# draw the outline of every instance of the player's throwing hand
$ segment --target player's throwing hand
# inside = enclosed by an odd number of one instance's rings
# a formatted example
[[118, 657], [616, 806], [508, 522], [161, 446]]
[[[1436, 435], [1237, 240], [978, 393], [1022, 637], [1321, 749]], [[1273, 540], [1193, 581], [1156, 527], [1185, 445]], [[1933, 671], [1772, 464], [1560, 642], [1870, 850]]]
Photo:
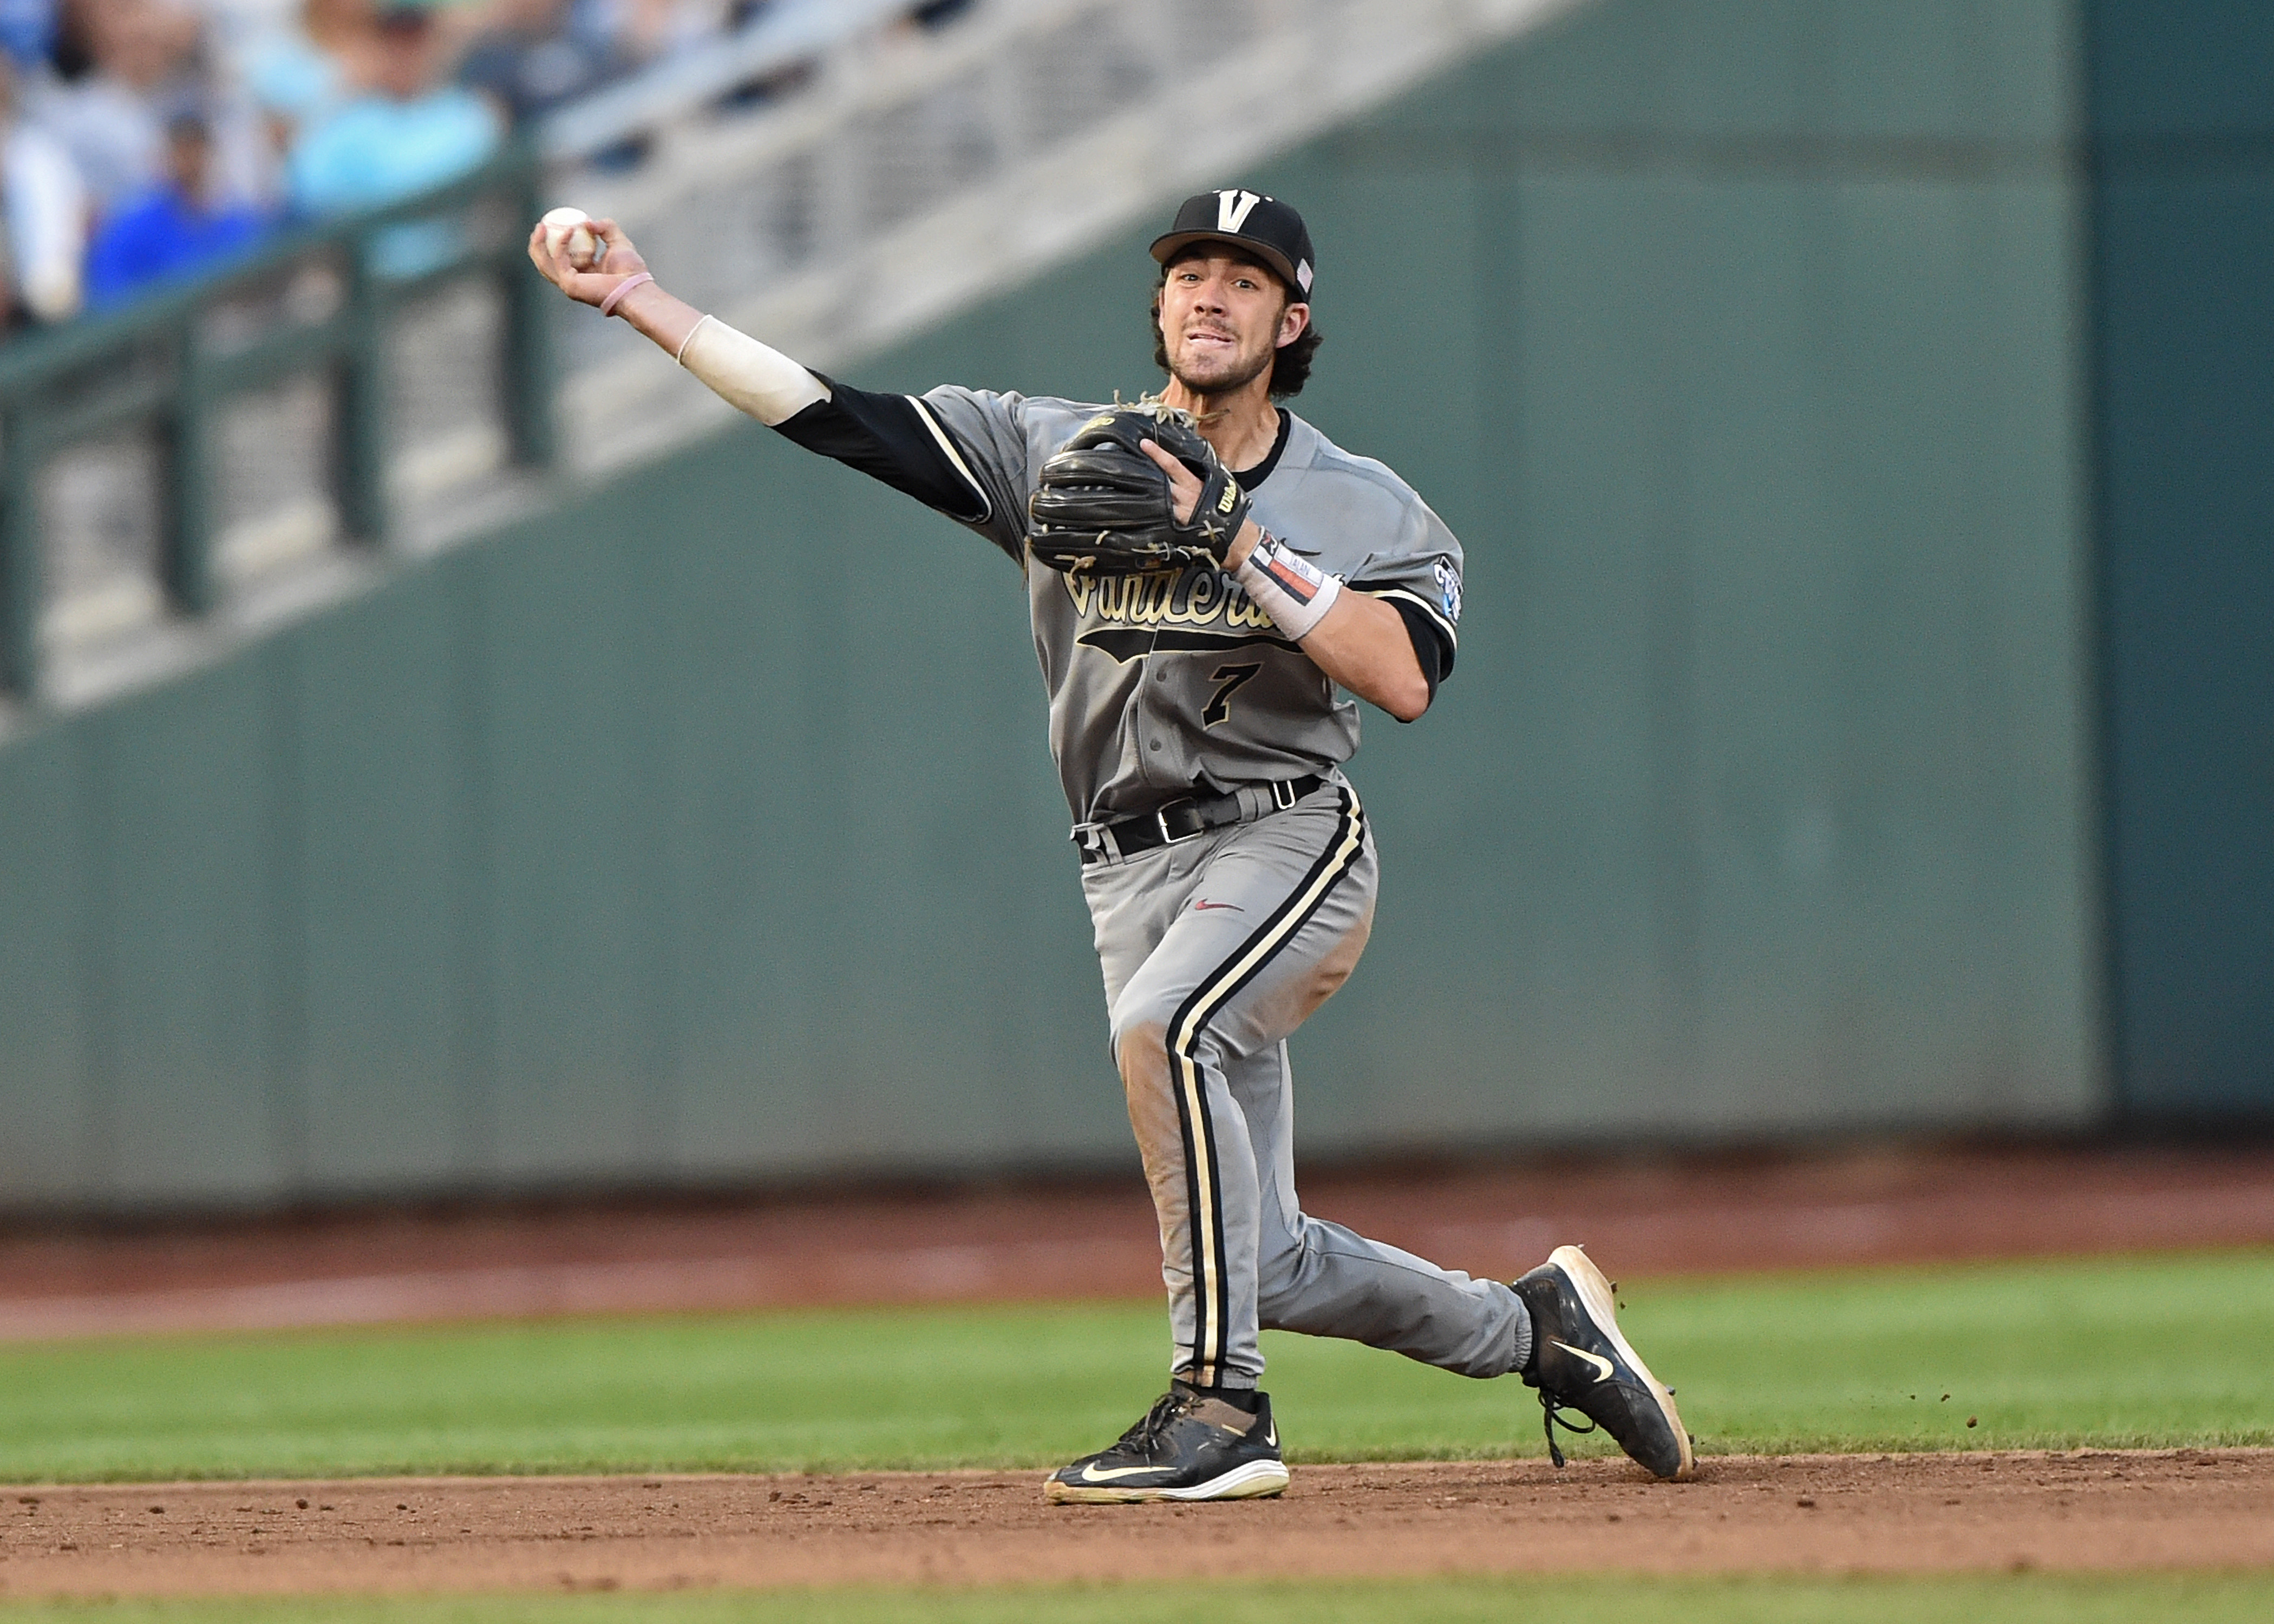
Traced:
[[529, 255], [538, 271], [569, 299], [592, 306], [601, 306], [628, 277], [647, 272], [647, 266], [621, 227], [612, 218], [591, 221], [587, 227], [600, 252], [590, 269], [579, 269], [568, 257], [566, 244], [541, 222], [532, 228], [528, 245]]

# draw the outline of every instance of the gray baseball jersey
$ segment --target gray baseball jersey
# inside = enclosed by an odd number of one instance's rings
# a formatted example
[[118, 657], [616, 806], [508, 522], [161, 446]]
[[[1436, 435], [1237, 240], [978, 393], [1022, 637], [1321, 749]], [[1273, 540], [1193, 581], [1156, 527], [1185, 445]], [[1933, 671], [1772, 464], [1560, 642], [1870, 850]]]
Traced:
[[[1358, 710], [1224, 573], [1196, 566], [1180, 573], [1092, 578], [1029, 568], [1027, 584], [1035, 645], [1050, 698], [1050, 744], [1069, 805], [1079, 823], [1144, 811], [1201, 786], [1211, 792], [1327, 771], [1355, 753], [1359, 732]], [[1252, 517], [1329, 575], [1421, 613], [1442, 637], [1449, 668], [1460, 612], [1461, 547], [1440, 518], [1383, 463], [1343, 452], [1312, 425], [1287, 413], [1276, 464], [1253, 494]], [[1028, 504], [1040, 466], [1101, 407], [943, 386], [922, 396], [921, 405], [943, 430], [983, 510], [964, 522], [1023, 563]]]
[[[1115, 1056], [1159, 1222], [1172, 1329], [1171, 1373], [1204, 1387], [1254, 1387], [1263, 1369], [1258, 1331], [1269, 1326], [1355, 1339], [1478, 1377], [1520, 1367], [1531, 1342], [1525, 1307], [1505, 1283], [1470, 1278], [1302, 1214], [1294, 1195], [1289, 1036], [1349, 975], [1371, 929], [1378, 869], [1372, 830], [1341, 767], [1359, 743], [1358, 709], [1230, 578], [1213, 568], [1091, 579], [1028, 564], [1027, 505], [1041, 467], [1100, 407], [949, 387], [916, 397], [876, 395], [832, 384], [832, 396], [779, 426], [789, 438], [883, 478], [988, 538], [1024, 568], [1035, 643], [1050, 695], [1050, 744], [1069, 806], [1081, 824], [1147, 812], [1199, 790], [1217, 795], [1323, 778], [1290, 806], [1275, 794], [1254, 796], [1254, 817], [1148, 850], [1088, 848], [1082, 876], [1103, 971]], [[1461, 549], [1437, 515], [1382, 463], [1347, 454], [1289, 412], [1265, 463], [1240, 473], [1256, 522], [1348, 584], [1398, 609], [1431, 688], [1451, 666], [1461, 605]]]

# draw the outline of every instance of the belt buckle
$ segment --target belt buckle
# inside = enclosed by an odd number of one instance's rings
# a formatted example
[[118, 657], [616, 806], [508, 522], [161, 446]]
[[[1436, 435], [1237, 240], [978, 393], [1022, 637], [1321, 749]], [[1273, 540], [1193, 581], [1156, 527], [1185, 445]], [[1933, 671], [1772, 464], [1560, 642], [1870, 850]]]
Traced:
[[1270, 786], [1274, 809], [1283, 810], [1291, 808], [1298, 801], [1292, 781], [1274, 780]]
[[1197, 826], [1188, 833], [1179, 835], [1171, 832], [1166, 816], [1171, 809], [1196, 808], [1197, 803], [1188, 798], [1166, 803], [1152, 815], [1164, 846], [1171, 846], [1198, 838], [1207, 831], [1205, 825]]

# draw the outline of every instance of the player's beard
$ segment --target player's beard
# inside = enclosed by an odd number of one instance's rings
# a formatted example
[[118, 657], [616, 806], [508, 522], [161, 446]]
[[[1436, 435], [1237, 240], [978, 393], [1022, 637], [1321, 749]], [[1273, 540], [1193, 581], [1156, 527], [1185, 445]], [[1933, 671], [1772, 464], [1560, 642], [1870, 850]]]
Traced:
[[1203, 374], [1187, 369], [1182, 356], [1171, 356], [1170, 370], [1172, 376], [1188, 392], [1203, 396], [1220, 396], [1238, 392], [1271, 367], [1276, 351], [1266, 347], [1258, 356], [1236, 357], [1231, 366], [1222, 371]]

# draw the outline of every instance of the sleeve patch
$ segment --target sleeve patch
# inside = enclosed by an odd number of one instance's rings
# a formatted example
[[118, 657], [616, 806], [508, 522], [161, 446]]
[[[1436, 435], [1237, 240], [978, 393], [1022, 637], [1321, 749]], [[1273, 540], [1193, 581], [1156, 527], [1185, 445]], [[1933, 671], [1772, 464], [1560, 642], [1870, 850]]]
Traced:
[[1434, 573], [1441, 606], [1447, 620], [1456, 627], [1459, 621], [1462, 605], [1462, 589], [1459, 573], [1447, 560], [1440, 559], [1434, 564]]

